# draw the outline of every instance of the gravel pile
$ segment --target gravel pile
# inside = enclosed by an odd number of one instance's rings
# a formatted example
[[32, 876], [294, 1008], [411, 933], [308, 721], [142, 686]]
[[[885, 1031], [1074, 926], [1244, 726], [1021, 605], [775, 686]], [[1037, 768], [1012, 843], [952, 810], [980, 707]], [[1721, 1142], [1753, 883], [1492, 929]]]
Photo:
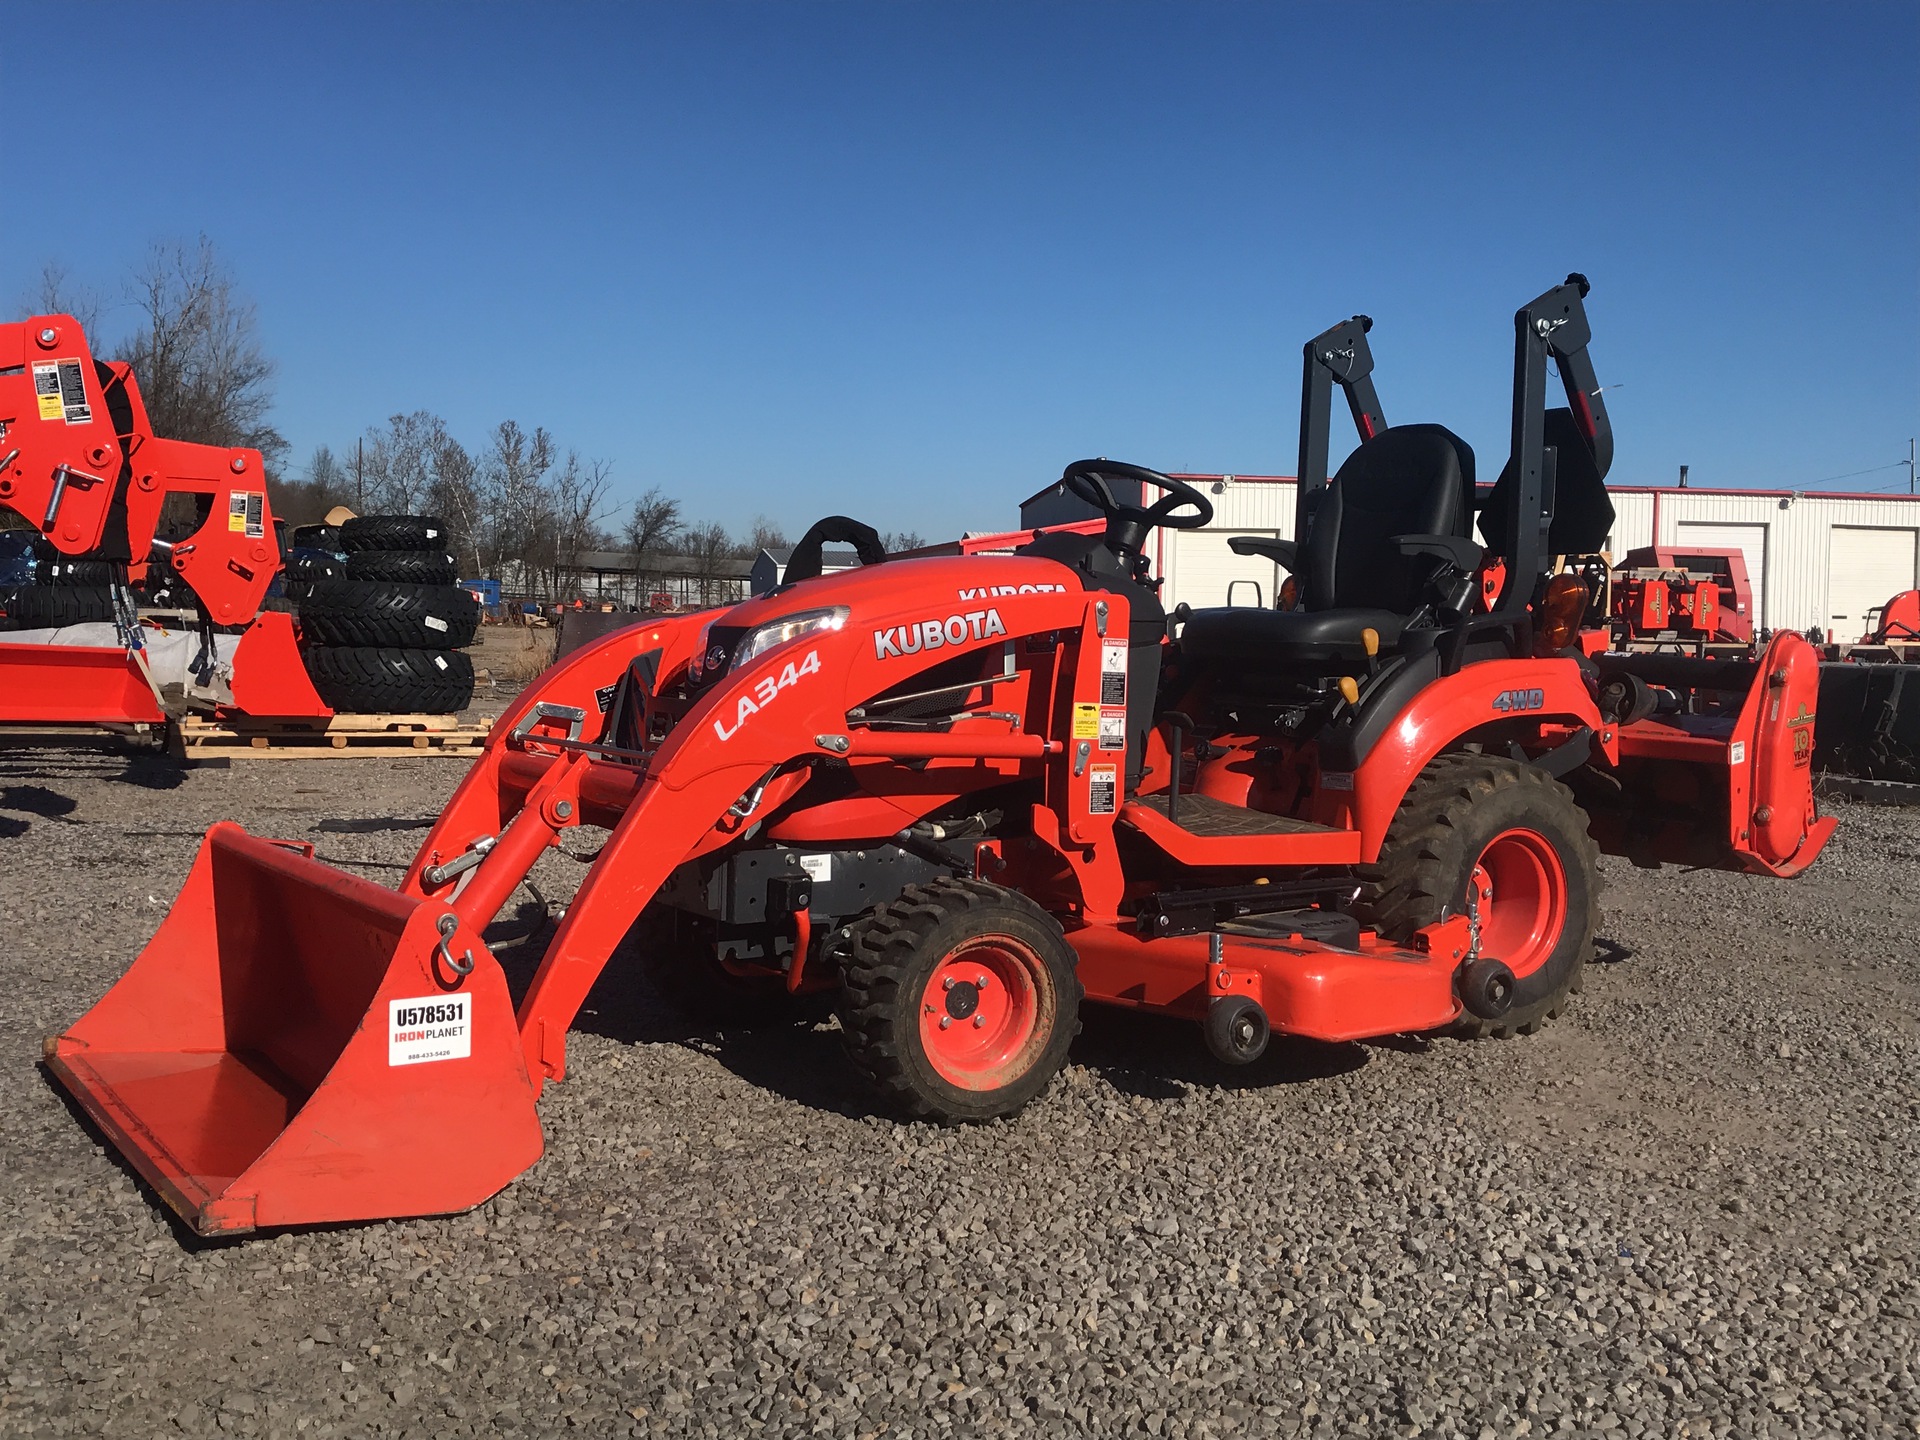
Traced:
[[[0, 872], [7, 897], [0, 1040], [13, 1087], [0, 1124], [0, 1433], [26, 1435], [818, 1435], [849, 1436], [1913, 1435], [1920, 1427], [1920, 963], [1915, 957], [1920, 816], [1856, 807], [1815, 873], [1798, 883], [1608, 866], [1603, 955], [1570, 1015], [1530, 1040], [1330, 1046], [1279, 1043], [1251, 1073], [1223, 1075], [1189, 1028], [1093, 1011], [1062, 1081], [1016, 1122], [955, 1132], [875, 1118], [847, 1078], [828, 1030], [723, 1035], [689, 1028], [615, 961], [572, 1041], [573, 1077], [542, 1102], [550, 1151], [529, 1175], [475, 1214], [207, 1246], [182, 1235], [36, 1070], [39, 1038], [79, 1014], [121, 971], [160, 921], [207, 823], [230, 816], [391, 882], [459, 776], [457, 763], [429, 759], [251, 765], [185, 774], [108, 752], [0, 751]], [[551, 854], [534, 877], [548, 903], [563, 904], [584, 867]], [[500, 931], [526, 933], [542, 916], [530, 900]]]

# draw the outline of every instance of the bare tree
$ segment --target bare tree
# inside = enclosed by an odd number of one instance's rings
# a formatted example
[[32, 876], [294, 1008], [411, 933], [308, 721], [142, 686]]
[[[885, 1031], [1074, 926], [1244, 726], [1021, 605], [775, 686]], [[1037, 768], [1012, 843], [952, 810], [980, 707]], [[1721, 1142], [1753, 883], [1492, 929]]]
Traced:
[[664, 495], [655, 485], [635, 502], [622, 530], [626, 553], [631, 557], [635, 572], [636, 604], [644, 604], [653, 587], [651, 583], [655, 571], [648, 561], [671, 546], [682, 530], [679, 501]]
[[748, 553], [752, 554], [764, 549], [769, 550], [784, 548], [791, 543], [781, 526], [764, 515], [755, 515], [751, 532], [744, 546]]
[[99, 291], [72, 283], [65, 267], [55, 261], [49, 261], [43, 268], [37, 282], [23, 295], [20, 308], [32, 314], [72, 314], [97, 346], [100, 338], [96, 333], [100, 317], [106, 307]]
[[611, 465], [605, 461], [587, 461], [570, 449], [563, 464], [552, 474], [549, 486], [553, 539], [552, 569], [556, 596], [580, 587], [582, 553], [609, 546], [613, 541], [599, 526], [609, 512], [606, 495], [611, 483]]
[[334, 506], [346, 503], [353, 497], [348, 473], [335, 459], [329, 447], [320, 445], [308, 463], [306, 479], [269, 476], [268, 486], [274, 515], [294, 525], [320, 522]]
[[722, 524], [716, 523], [687, 527], [682, 531], [680, 549], [694, 564], [694, 577], [702, 606], [714, 604], [728, 597], [727, 573], [730, 562], [738, 557], [740, 548]]
[[419, 513], [435, 483], [437, 461], [451, 440], [444, 420], [430, 412], [420, 410], [407, 414], [393, 414], [385, 425], [371, 428], [364, 439], [363, 481], [369, 505], [381, 511], [398, 514]]
[[880, 538], [883, 549], [890, 555], [920, 548], [927, 543], [918, 532], [908, 531], [882, 533]]
[[463, 560], [471, 558], [473, 577], [487, 575], [483, 546], [488, 527], [487, 495], [479, 466], [463, 445], [443, 431], [432, 455], [433, 476], [427, 502], [432, 512], [442, 517], [449, 525], [449, 549]]
[[554, 460], [552, 439], [543, 428], [529, 434], [510, 419], [497, 427], [480, 465], [480, 477], [488, 515], [486, 543], [492, 557], [489, 573], [497, 573], [509, 558], [519, 562], [524, 582], [532, 583], [538, 570], [549, 567], [552, 550], [552, 526], [548, 497], [542, 483]]
[[240, 296], [210, 241], [203, 235], [196, 246], [156, 244], [134, 276], [132, 299], [141, 316], [139, 329], [117, 349], [132, 365], [157, 435], [223, 446], [244, 446], [260, 450], [270, 467], [276, 465], [289, 447], [268, 419], [273, 399], [274, 366], [257, 339], [255, 306]]
[[661, 551], [671, 543], [682, 527], [679, 501], [665, 496], [657, 486], [650, 488], [634, 505], [622, 531], [627, 552], [637, 558]]

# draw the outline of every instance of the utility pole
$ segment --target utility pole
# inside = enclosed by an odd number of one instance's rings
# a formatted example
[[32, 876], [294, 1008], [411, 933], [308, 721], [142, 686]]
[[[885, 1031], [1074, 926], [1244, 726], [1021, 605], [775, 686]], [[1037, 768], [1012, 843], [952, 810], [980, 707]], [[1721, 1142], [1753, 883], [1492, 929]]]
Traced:
[[1909, 444], [1909, 458], [1907, 462], [1909, 473], [1909, 496], [1916, 494], [1915, 453], [1915, 437], [1910, 437]]
[[355, 466], [356, 482], [356, 499], [357, 509], [361, 512], [365, 512], [364, 469], [364, 436], [356, 444], [356, 462]]

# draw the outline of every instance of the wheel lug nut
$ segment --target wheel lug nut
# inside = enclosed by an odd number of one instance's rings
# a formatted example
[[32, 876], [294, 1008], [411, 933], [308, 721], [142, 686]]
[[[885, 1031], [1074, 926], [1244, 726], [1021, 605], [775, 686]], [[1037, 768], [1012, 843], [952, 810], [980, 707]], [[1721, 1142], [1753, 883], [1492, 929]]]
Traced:
[[955, 979], [948, 977], [943, 980], [943, 989], [950, 991], [955, 987]]
[[983, 1014], [976, 1013], [973, 1019], [973, 1024], [976, 1029], [984, 1027], [985, 1023], [985, 1018]]
[[983, 974], [977, 978], [975, 982], [976, 988], [983, 990], [988, 987], [988, 978]]
[[939, 1028], [943, 1030], [950, 1028], [953, 1018], [949, 1015], [940, 1017]]

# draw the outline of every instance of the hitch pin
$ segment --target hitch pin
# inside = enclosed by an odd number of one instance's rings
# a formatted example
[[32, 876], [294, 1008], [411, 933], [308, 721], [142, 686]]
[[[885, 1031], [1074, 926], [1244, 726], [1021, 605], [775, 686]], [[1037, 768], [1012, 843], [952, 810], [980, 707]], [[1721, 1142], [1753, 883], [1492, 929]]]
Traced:
[[105, 483], [102, 477], [75, 470], [63, 463], [54, 468], [54, 483], [41, 529], [48, 532], [54, 524], [69, 481], [84, 487]]
[[497, 836], [489, 835], [477, 839], [469, 850], [445, 863], [428, 867], [422, 871], [421, 878], [425, 886], [430, 889], [437, 888], [452, 879], [478, 866], [485, 857], [497, 843]]

